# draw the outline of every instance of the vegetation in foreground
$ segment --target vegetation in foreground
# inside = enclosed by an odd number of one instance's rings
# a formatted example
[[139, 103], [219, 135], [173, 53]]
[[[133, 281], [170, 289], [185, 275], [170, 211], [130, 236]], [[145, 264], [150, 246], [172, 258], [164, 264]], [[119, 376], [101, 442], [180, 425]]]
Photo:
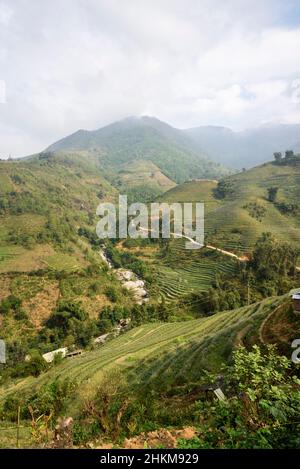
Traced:
[[[233, 352], [232, 362], [221, 367], [221, 374], [215, 375], [208, 373], [196, 382], [185, 382], [184, 386], [173, 381], [171, 375], [164, 375], [162, 388], [160, 379], [156, 378], [145, 386], [137, 386], [137, 382], [131, 380], [132, 373], [141, 371], [135, 367], [131, 372], [111, 371], [104, 377], [92, 396], [85, 399], [83, 407], [78, 412], [70, 432], [68, 446], [99, 447], [109, 443], [117, 447], [128, 447], [131, 438], [142, 433], [147, 445], [147, 433], [164, 428], [173, 429], [194, 428], [194, 435], [192, 439], [178, 439], [176, 446], [180, 448], [255, 448], [276, 449], [299, 448], [300, 412], [300, 380], [299, 367], [294, 366], [288, 358], [277, 354], [274, 346], [268, 346], [263, 350], [256, 345], [248, 351], [243, 346]], [[52, 447], [53, 443], [53, 427], [58, 418], [67, 412], [68, 403], [74, 394], [74, 384], [67, 379], [47, 383], [30, 397], [21, 408], [23, 420], [31, 429], [31, 437], [27, 444], [34, 446]], [[16, 397], [11, 396], [4, 401], [1, 410], [2, 417], [13, 422], [15, 418]], [[222, 398], [218, 399], [214, 394], [213, 389], [222, 388]]]

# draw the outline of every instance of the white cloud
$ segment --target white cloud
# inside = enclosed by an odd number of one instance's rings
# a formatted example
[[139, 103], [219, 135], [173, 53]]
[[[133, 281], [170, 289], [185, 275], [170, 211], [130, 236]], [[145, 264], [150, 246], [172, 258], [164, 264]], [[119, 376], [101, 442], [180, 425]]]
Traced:
[[13, 9], [6, 3], [1, 2], [0, 5], [0, 25], [5, 25], [6, 27], [9, 23], [13, 15]]
[[300, 25], [291, 27], [283, 18], [294, 1], [267, 0], [263, 2], [256, 0], [171, 0], [77, 0], [13, 1], [3, 0], [0, 5], [0, 79], [5, 80], [7, 87], [7, 103], [0, 106], [0, 154], [24, 155], [42, 149], [55, 140], [79, 128], [96, 128], [127, 115], [149, 113], [180, 127], [186, 127], [204, 124], [218, 124], [241, 128], [269, 121], [300, 122], [299, 88], [300, 66]]
[[5, 81], [1, 80], [0, 81], [0, 105], [2, 102], [2, 104], [6, 102], [6, 86]]

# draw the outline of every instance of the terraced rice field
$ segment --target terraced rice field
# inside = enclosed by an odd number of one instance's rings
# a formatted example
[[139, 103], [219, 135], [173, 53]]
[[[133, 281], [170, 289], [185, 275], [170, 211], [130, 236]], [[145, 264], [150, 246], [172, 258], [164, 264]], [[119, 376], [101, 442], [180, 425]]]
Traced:
[[238, 333], [248, 325], [256, 332], [265, 317], [280, 304], [287, 300], [288, 296], [268, 299], [254, 305], [227, 312], [223, 312], [207, 318], [175, 323], [157, 323], [147, 324], [131, 330], [101, 346], [96, 350], [72, 359], [67, 359], [60, 365], [41, 375], [37, 378], [31, 377], [21, 380], [12, 385], [0, 388], [0, 401], [12, 393], [21, 393], [25, 396], [44, 384], [58, 378], [68, 378], [77, 383], [79, 400], [85, 397], [99, 385], [104, 372], [116, 368], [131, 371], [135, 377], [144, 374], [143, 382], [166, 372], [185, 374], [199, 374], [203, 368], [216, 369], [226, 358], [231, 351]]
[[[299, 246], [300, 240], [300, 216], [284, 214], [272, 203], [268, 202], [268, 187], [278, 187], [277, 202], [292, 204], [298, 204], [300, 197], [300, 166], [280, 166], [272, 164], [266, 164], [227, 178], [232, 188], [232, 193], [227, 194], [223, 200], [216, 197], [217, 182], [193, 181], [178, 186], [162, 196], [162, 201], [175, 202], [205, 202], [205, 229], [206, 243], [231, 251], [239, 255], [251, 252], [258, 238], [265, 232], [272, 232], [276, 238]], [[265, 214], [260, 220], [251, 215], [246, 207], [250, 203], [255, 203], [265, 209]]]
[[159, 294], [167, 303], [192, 292], [200, 292], [208, 290], [215, 278], [217, 273], [228, 273], [233, 274], [237, 266], [237, 261], [219, 253], [205, 250], [201, 250], [187, 251], [184, 247], [184, 240], [175, 240], [170, 245], [170, 251], [166, 259], [163, 263], [155, 265], [155, 278]]
[[8, 247], [0, 247], [0, 261], [5, 261], [3, 260], [14, 258], [16, 254]]
[[51, 269], [56, 270], [68, 272], [75, 272], [79, 270], [80, 270], [80, 262], [74, 257], [70, 255], [59, 253], [57, 253], [44, 259], [44, 263]]

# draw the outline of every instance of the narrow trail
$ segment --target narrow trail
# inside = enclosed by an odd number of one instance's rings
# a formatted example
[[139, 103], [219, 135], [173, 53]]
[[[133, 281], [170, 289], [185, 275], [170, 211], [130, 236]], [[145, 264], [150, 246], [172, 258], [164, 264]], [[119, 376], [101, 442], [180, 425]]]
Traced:
[[259, 339], [262, 344], [265, 344], [266, 342], [264, 339], [264, 329], [266, 325], [270, 320], [270, 318], [274, 316], [284, 305], [283, 304], [279, 304], [275, 309], [271, 311], [263, 321], [260, 326], [259, 331]]
[[219, 252], [225, 255], [235, 258], [240, 261], [243, 262], [248, 262], [249, 260], [250, 259], [246, 256], [239, 256], [229, 251], [224, 250], [211, 245], [206, 245], [205, 247], [209, 249], [211, 249]]
[[[249, 258], [246, 256], [239, 256], [236, 254], [232, 252], [210, 245], [203, 245], [199, 243], [192, 238], [188, 236], [181, 233], [171, 233], [171, 235], [175, 238], [184, 238], [191, 242], [191, 243], [200, 247], [205, 247], [209, 249], [214, 250], [228, 256], [236, 259], [242, 262], [248, 262]], [[150, 229], [149, 229], [141, 227], [138, 229], [141, 231], [145, 231], [149, 232], [150, 231], [155, 231]]]

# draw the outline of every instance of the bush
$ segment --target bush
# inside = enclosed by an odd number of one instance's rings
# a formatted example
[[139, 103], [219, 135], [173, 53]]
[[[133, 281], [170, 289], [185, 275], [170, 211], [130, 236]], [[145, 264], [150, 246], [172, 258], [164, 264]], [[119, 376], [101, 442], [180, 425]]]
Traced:
[[118, 293], [115, 287], [113, 286], [109, 286], [105, 289], [105, 293], [108, 298], [114, 303], [116, 303], [118, 301], [119, 297]]
[[0, 313], [3, 314], [7, 314], [10, 312], [14, 312], [16, 313], [20, 311], [21, 307], [21, 300], [15, 296], [11, 295], [7, 298], [2, 300], [2, 302], [0, 304]]

